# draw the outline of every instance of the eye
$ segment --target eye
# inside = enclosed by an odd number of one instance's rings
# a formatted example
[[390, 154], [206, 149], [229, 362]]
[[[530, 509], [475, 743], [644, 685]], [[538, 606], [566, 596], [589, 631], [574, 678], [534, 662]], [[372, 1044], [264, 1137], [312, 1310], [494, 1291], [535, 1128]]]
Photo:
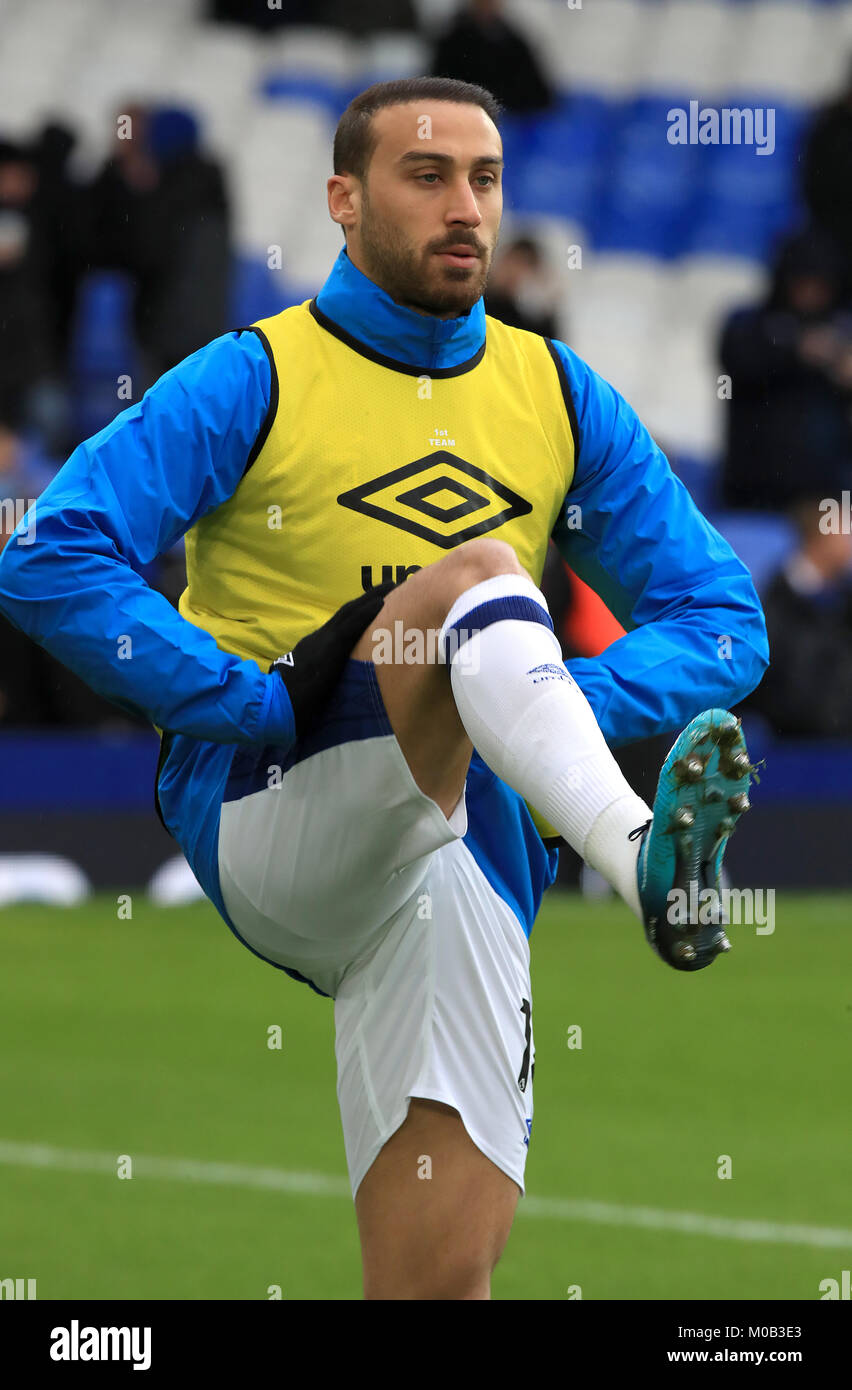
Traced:
[[484, 175], [477, 176], [477, 181], [481, 182], [485, 179], [485, 187], [492, 187], [496, 181], [493, 175], [486, 174]]
[[433, 179], [438, 179], [439, 175], [435, 172], [428, 173], [417, 176], [418, 180]]

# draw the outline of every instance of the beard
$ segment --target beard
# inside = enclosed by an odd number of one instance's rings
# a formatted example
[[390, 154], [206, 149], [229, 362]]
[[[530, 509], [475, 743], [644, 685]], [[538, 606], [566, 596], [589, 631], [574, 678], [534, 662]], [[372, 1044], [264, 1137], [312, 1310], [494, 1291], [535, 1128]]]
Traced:
[[[467, 314], [483, 293], [494, 249], [483, 244], [473, 232], [449, 234], [420, 250], [408, 242], [399, 229], [373, 215], [365, 191], [362, 201], [361, 249], [368, 275], [398, 304], [424, 314], [454, 316]], [[435, 253], [449, 245], [463, 245], [471, 247], [481, 258], [472, 268], [451, 265], [440, 260]]]

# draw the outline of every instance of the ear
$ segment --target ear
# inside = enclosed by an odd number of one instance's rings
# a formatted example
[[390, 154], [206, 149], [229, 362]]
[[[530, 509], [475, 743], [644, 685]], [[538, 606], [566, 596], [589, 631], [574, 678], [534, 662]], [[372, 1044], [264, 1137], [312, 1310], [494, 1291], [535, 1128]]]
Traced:
[[360, 209], [360, 188], [358, 180], [352, 174], [332, 175], [327, 181], [328, 206], [331, 219], [341, 225], [345, 238], [349, 229], [356, 224]]

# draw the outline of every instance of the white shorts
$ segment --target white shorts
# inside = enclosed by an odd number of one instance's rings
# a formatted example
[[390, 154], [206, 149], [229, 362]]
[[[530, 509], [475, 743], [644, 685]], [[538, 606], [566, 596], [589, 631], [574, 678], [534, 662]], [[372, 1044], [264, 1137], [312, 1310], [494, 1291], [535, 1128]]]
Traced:
[[458, 1110], [473, 1143], [524, 1190], [524, 1173], [532, 1123], [534, 1048], [528, 941], [519, 919], [488, 880], [465, 842], [467, 813], [463, 796], [450, 819], [417, 787], [386, 717], [372, 663], [351, 661], [322, 722], [294, 751], [276, 760], [275, 749], [238, 753], [222, 809], [219, 838], [219, 865], [222, 896], [234, 931], [256, 954], [300, 976], [334, 999], [339, 1101], [352, 1196], [381, 1149], [405, 1118], [412, 1095], [442, 1101]]

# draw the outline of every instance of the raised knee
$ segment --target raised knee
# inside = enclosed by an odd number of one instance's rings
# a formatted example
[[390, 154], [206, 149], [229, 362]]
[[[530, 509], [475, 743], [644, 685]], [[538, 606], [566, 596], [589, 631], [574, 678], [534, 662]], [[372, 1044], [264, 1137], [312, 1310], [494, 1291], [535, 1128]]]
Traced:
[[455, 568], [463, 572], [467, 587], [497, 575], [509, 573], [525, 573], [512, 546], [507, 542], [493, 537], [479, 537], [462, 543], [452, 554]]

